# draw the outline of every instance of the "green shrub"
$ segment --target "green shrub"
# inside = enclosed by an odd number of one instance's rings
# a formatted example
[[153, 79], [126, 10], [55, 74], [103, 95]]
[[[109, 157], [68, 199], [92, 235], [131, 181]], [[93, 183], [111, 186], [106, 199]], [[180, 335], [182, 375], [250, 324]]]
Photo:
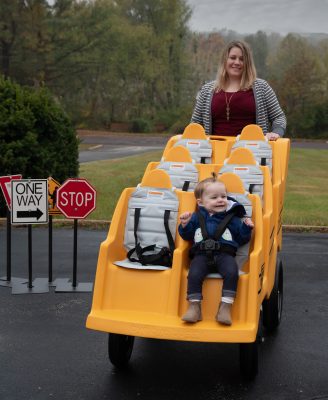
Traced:
[[137, 118], [132, 121], [131, 131], [137, 133], [147, 133], [152, 131], [153, 127], [153, 126], [152, 122], [146, 119], [142, 118]]
[[[22, 174], [24, 178], [31, 177], [32, 179], [52, 177], [60, 182], [69, 177], [75, 177], [78, 173], [78, 140], [72, 125], [68, 117], [46, 89], [34, 90], [30, 88], [20, 86], [0, 76], [0, 176], [16, 174]], [[2, 205], [2, 216], [4, 211]]]

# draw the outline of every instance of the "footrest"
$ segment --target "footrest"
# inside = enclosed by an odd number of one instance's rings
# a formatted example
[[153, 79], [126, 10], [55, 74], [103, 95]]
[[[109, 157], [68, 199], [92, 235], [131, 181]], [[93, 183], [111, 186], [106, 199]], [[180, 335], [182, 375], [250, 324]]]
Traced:
[[115, 265], [118, 266], [125, 268], [133, 269], [146, 270], [167, 270], [172, 268], [164, 266], [158, 265], [142, 265], [141, 263], [137, 262], [132, 262], [128, 259], [124, 259], [124, 260], [114, 262]]

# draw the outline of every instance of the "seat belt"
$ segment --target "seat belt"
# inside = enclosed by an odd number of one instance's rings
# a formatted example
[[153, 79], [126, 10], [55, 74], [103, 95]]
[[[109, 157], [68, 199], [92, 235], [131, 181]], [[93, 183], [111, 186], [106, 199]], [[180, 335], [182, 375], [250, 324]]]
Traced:
[[211, 267], [215, 266], [214, 251], [220, 251], [221, 245], [218, 241], [221, 237], [227, 226], [232, 219], [236, 215], [233, 211], [227, 214], [221, 222], [217, 228], [214, 235], [214, 239], [208, 237], [208, 233], [206, 229], [206, 225], [204, 216], [198, 211], [197, 215], [198, 215], [199, 222], [202, 234], [203, 240], [200, 244], [199, 249], [204, 251], [207, 258], [207, 264]]
[[190, 181], [184, 181], [183, 188], [182, 186], [182, 191], [188, 191], [190, 185]]

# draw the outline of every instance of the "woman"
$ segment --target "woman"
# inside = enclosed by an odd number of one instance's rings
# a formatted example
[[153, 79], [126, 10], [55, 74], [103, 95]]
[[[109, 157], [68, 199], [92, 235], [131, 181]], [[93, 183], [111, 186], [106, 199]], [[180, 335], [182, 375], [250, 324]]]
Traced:
[[274, 91], [265, 80], [256, 78], [256, 71], [251, 51], [248, 45], [241, 41], [232, 41], [224, 49], [221, 57], [216, 80], [208, 83], [204, 84], [197, 96], [196, 102], [191, 121], [201, 124], [204, 128], [207, 134], [234, 136], [239, 135], [245, 125], [256, 124], [261, 127], [268, 140], [275, 140], [284, 135], [286, 127], [286, 117], [280, 106]]

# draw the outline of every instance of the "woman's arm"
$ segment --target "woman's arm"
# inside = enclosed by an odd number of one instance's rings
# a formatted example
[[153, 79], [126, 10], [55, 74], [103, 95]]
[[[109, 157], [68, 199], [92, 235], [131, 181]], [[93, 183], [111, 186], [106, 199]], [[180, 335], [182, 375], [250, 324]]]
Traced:
[[205, 98], [204, 93], [204, 91], [205, 93], [204, 86], [198, 91], [200, 92], [197, 93], [195, 106], [193, 111], [191, 119], [191, 123], [197, 123], [202, 125], [203, 126], [204, 126], [203, 119], [203, 111]]
[[279, 103], [275, 93], [269, 84], [265, 81], [264, 92], [265, 102], [267, 110], [267, 114], [271, 125], [271, 132], [268, 132], [267, 135], [268, 139], [275, 140], [277, 135], [280, 137], [284, 135], [287, 123], [286, 121], [286, 117]]

